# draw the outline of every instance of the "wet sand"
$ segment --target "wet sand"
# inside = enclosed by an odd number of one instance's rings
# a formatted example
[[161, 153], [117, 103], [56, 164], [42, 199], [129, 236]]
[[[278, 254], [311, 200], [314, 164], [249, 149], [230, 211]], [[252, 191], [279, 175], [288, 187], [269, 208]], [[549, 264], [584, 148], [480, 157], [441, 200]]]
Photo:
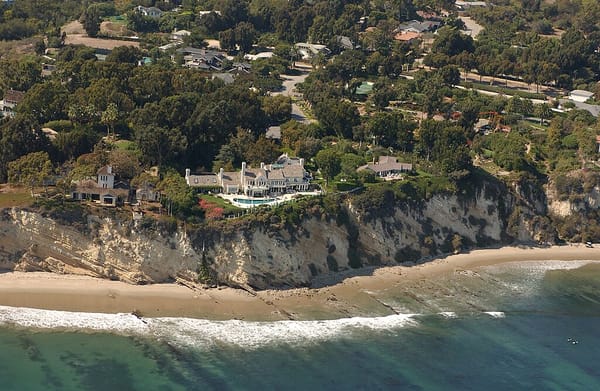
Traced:
[[303, 288], [297, 289], [260, 291], [254, 295], [242, 290], [229, 288], [193, 289], [174, 284], [160, 284], [140, 286], [76, 275], [64, 275], [36, 272], [32, 273], [12, 272], [0, 274], [0, 305], [82, 312], [126, 313], [135, 312], [147, 317], [177, 316], [219, 320], [230, 319], [263, 320], [294, 319], [322, 319], [353, 316], [391, 315], [395, 311], [377, 299], [377, 293], [393, 287], [404, 287], [418, 290], [418, 282], [435, 278], [441, 275], [478, 269], [478, 267], [518, 261], [564, 261], [581, 260], [600, 261], [600, 248], [588, 248], [578, 245], [542, 248], [510, 247], [495, 249], [476, 250], [463, 254], [454, 255], [413, 266], [395, 266], [359, 270], [360, 275], [346, 274], [341, 283], [339, 275], [326, 276], [319, 279], [320, 289]]

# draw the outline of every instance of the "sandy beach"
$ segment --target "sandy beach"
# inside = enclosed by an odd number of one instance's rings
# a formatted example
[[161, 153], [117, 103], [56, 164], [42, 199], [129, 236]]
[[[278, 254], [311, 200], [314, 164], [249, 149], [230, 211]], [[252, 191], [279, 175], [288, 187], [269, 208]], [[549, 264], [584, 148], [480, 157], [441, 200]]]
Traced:
[[468, 253], [449, 256], [411, 267], [401, 266], [362, 269], [348, 274], [321, 278], [319, 284], [325, 286], [317, 289], [303, 288], [299, 289], [262, 291], [254, 295], [245, 291], [231, 288], [192, 289], [174, 284], [161, 284], [140, 286], [76, 275], [64, 275], [36, 272], [32, 273], [10, 272], [0, 274], [0, 305], [83, 312], [126, 313], [136, 312], [148, 317], [178, 316], [219, 320], [232, 319], [261, 320], [296, 319], [321, 319], [337, 317], [392, 314], [393, 310], [377, 299], [377, 293], [393, 287], [400, 287], [410, 290], [426, 289], [424, 282], [442, 275], [475, 270], [479, 267], [509, 262], [530, 261], [600, 261], [600, 248], [587, 248], [581, 244], [543, 248], [517, 247], [505, 247], [497, 249], [474, 250]]

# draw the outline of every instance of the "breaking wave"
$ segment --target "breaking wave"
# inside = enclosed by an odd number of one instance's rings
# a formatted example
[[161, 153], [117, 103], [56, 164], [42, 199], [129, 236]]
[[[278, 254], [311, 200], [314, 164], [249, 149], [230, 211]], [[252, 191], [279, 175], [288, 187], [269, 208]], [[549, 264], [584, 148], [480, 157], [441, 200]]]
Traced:
[[132, 314], [115, 314], [71, 312], [0, 306], [0, 326], [11, 326], [38, 329], [98, 331], [130, 335], [148, 336], [181, 346], [209, 346], [217, 344], [230, 344], [248, 348], [280, 343], [295, 344], [312, 343], [346, 336], [362, 330], [379, 331], [392, 331], [403, 327], [418, 325], [413, 314], [403, 314], [380, 317], [357, 317], [328, 320], [300, 321], [281, 321], [261, 322], [237, 320], [218, 321], [187, 318], [141, 318]]

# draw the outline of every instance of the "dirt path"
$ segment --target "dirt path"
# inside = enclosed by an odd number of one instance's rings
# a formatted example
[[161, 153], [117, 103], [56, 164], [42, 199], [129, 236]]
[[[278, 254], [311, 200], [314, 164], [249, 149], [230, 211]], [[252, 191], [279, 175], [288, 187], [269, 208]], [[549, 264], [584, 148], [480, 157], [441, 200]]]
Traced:
[[85, 31], [82, 24], [78, 21], [76, 20], [66, 24], [61, 27], [61, 31], [67, 34], [85, 34]]

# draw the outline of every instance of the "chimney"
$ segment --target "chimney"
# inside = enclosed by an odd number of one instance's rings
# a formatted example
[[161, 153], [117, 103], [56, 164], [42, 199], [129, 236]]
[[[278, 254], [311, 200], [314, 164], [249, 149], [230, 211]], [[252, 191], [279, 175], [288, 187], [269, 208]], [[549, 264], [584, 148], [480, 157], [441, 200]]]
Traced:
[[107, 168], [107, 172], [108, 174], [112, 174], [112, 166], [108, 165]]
[[189, 168], [185, 170], [185, 177], [186, 179], [190, 177], [191, 173], [191, 171]]
[[264, 169], [265, 165], [265, 163], [263, 162], [260, 163], [260, 168], [263, 169]]
[[243, 186], [245, 185], [245, 178], [246, 166], [247, 168], [246, 162], [242, 162], [241, 171], [240, 175], [241, 175], [240, 179], [242, 187]]
[[219, 185], [222, 185], [224, 170], [225, 169], [221, 167], [219, 170], [218, 177], [218, 181]]
[[300, 164], [303, 168], [304, 164], [304, 158], [300, 158]]

